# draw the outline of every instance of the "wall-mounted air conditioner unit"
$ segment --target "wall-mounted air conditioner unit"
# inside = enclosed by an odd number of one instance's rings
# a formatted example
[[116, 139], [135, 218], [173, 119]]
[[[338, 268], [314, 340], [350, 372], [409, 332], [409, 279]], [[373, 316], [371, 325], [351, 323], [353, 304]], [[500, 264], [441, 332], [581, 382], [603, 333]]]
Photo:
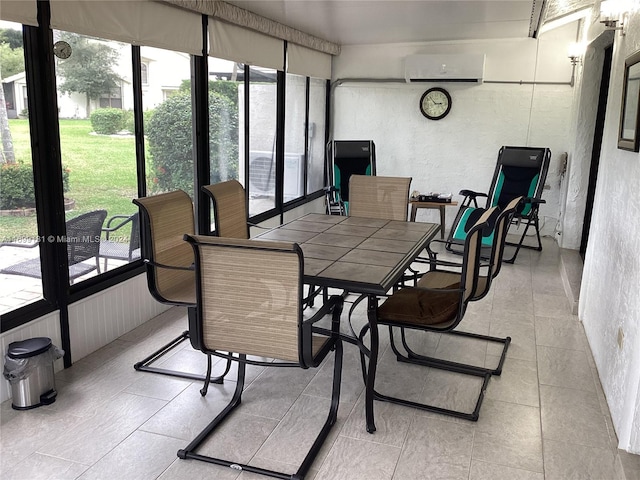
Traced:
[[417, 54], [405, 57], [405, 78], [407, 82], [459, 82], [482, 83], [484, 74], [485, 54]]

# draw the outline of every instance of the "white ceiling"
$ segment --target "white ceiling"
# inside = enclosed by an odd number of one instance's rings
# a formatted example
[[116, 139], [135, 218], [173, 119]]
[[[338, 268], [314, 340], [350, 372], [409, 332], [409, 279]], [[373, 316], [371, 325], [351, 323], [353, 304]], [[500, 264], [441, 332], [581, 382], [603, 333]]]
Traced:
[[342, 45], [397, 43], [434, 41], [502, 38], [523, 38], [528, 37], [534, 0], [319, 0], [227, 0], [227, 2], [273, 20], [326, 40]]

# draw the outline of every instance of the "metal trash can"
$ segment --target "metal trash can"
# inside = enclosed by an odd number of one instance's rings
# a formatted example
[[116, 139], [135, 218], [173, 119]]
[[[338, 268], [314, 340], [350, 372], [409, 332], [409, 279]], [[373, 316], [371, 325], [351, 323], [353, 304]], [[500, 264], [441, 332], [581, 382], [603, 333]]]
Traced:
[[26, 410], [53, 403], [57, 395], [55, 388], [54, 361], [62, 356], [64, 352], [52, 344], [51, 339], [46, 337], [39, 337], [10, 343], [6, 354], [3, 375], [10, 382], [12, 394], [12, 408], [19, 410]]

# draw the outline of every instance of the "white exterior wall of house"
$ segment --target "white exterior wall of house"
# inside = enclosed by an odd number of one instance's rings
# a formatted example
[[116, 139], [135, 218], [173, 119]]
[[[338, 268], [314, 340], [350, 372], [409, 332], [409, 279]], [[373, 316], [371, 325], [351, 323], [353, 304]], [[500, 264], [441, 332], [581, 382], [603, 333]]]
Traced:
[[[154, 108], [165, 100], [173, 92], [177, 91], [184, 80], [189, 80], [181, 74], [190, 71], [190, 58], [188, 54], [150, 47], [142, 46], [140, 50], [141, 60], [147, 67], [147, 81], [142, 84], [143, 102], [143, 109], [148, 110]], [[127, 110], [133, 110], [131, 45], [114, 42], [107, 42], [112, 48], [116, 48], [119, 53], [119, 62], [114, 67], [114, 71], [122, 78], [122, 109]], [[63, 94], [59, 92], [58, 97], [59, 118], [87, 118], [85, 95], [77, 93]], [[91, 112], [100, 107], [99, 100], [91, 100], [90, 105]]]

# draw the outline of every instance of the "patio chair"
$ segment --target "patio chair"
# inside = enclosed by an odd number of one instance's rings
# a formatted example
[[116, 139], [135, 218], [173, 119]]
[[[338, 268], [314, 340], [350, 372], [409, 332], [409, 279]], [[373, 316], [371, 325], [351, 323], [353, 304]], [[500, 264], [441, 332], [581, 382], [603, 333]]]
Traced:
[[[100, 241], [100, 251], [99, 256], [104, 259], [104, 269], [106, 272], [108, 265], [108, 259], [118, 260], [130, 262], [136, 259], [140, 258], [140, 239], [139, 212], [132, 215], [115, 215], [108, 219], [106, 225], [102, 230], [105, 235], [105, 239]], [[128, 242], [111, 241], [111, 235], [129, 225], [130, 227], [129, 238]], [[119, 223], [114, 225], [115, 221]]]
[[[66, 237], [70, 284], [78, 278], [96, 270], [100, 274], [99, 254], [101, 230], [107, 214], [106, 210], [95, 210], [66, 221]], [[42, 278], [40, 257], [20, 262], [2, 269], [0, 273], [24, 276], [35, 278]], [[39, 243], [26, 244], [3, 244], [3, 246], [19, 246], [31, 248], [35, 247]], [[83, 263], [93, 259], [95, 259], [95, 263]]]
[[[183, 239], [184, 234], [194, 234], [195, 228], [193, 205], [188, 193], [178, 190], [132, 200], [139, 208], [141, 225], [142, 257], [146, 265], [147, 282], [150, 293], [157, 301], [168, 305], [189, 307], [196, 305], [196, 294], [193, 250]], [[205, 380], [203, 375], [161, 368], [152, 364], [186, 340], [191, 338], [186, 329], [183, 333], [133, 366], [136, 370], [196, 380]], [[229, 368], [229, 363], [221, 376], [211, 380], [221, 384]], [[210, 371], [211, 357], [207, 355], [207, 370]]]
[[[451, 332], [457, 327], [463, 318], [469, 301], [475, 297], [479, 282], [482, 229], [488, 227], [487, 221], [492, 212], [488, 210], [469, 231], [464, 246], [460, 272], [450, 279], [451, 283], [442, 288], [432, 288], [421, 285], [401, 288], [388, 297], [382, 304], [368, 311], [368, 322], [360, 331], [358, 335], [359, 342], [364, 346], [363, 339], [370, 330], [370, 345], [368, 367], [365, 358], [365, 354], [361, 348], [361, 362], [366, 385], [365, 403], [370, 434], [375, 428], [373, 424], [373, 399], [394, 403], [474, 421], [478, 419], [481, 406], [491, 373], [452, 362], [434, 363], [431, 367], [483, 378], [479, 394], [472, 412], [465, 412], [407, 400], [378, 393], [375, 389], [376, 374], [379, 351], [379, 326], [386, 325], [392, 332], [393, 327], [409, 330], [440, 332]], [[356, 304], [364, 298], [360, 297], [351, 308], [350, 315]]]
[[412, 177], [391, 177], [356, 175], [351, 175], [349, 182], [350, 198], [349, 216], [407, 221], [409, 192]]
[[[516, 246], [515, 251], [511, 257], [504, 261], [508, 263], [514, 263], [520, 249], [525, 248], [541, 251], [542, 247], [539, 229], [539, 205], [546, 202], [541, 198], [552, 152], [547, 148], [519, 147], [503, 146], [499, 152], [497, 162], [492, 181], [488, 194], [467, 190], [461, 190], [460, 194], [465, 196], [449, 234], [448, 245], [449, 250], [459, 252], [466, 236], [466, 232], [470, 226], [474, 224], [481, 212], [476, 210], [478, 206], [477, 198], [487, 198], [485, 209], [496, 205], [502, 209], [514, 198], [518, 196], [529, 197], [528, 202], [522, 204], [514, 215], [510, 225], [524, 223], [525, 227], [517, 243], [507, 242], [507, 245]], [[538, 245], [531, 245], [523, 244], [530, 226], [534, 227]], [[485, 238], [482, 245], [488, 248], [491, 244], [491, 239]]]
[[[502, 261], [508, 225], [523, 197], [515, 197], [501, 213], [497, 207], [490, 208], [484, 217], [487, 221], [489, 231], [483, 231], [483, 236], [489, 235], [493, 238], [492, 250], [488, 263], [483, 263], [479, 272], [476, 289], [469, 301], [479, 301], [488, 294], [493, 280], [501, 270]], [[409, 347], [403, 327], [399, 329], [402, 346], [406, 353], [402, 353], [396, 344], [392, 328], [390, 328], [390, 345], [398, 361], [446, 368], [452, 364], [497, 376], [501, 375], [507, 351], [511, 341], [511, 337], [502, 338], [493, 336], [478, 334], [456, 329], [445, 333], [464, 337], [503, 344], [502, 351], [497, 366], [493, 368], [489, 368], [453, 362], [419, 354]], [[436, 252], [431, 248], [433, 243], [447, 243], [440, 240], [434, 240], [428, 247], [430, 259], [430, 270], [420, 275], [415, 286], [430, 288], [444, 288], [455, 283], [460, 277], [459, 269], [463, 266], [457, 262], [438, 260]]]
[[[190, 324], [191, 333], [204, 353], [229, 359], [238, 363], [236, 388], [228, 404], [187, 447], [177, 452], [180, 459], [194, 459], [235, 469], [280, 478], [303, 479], [336, 421], [339, 402], [343, 352], [339, 329], [343, 300], [339, 297], [332, 297], [310, 318], [303, 318], [303, 256], [301, 248], [295, 243], [244, 240], [205, 236], [186, 236], [185, 238], [193, 248], [195, 255], [197, 302], [195, 321]], [[329, 414], [300, 466], [294, 474], [287, 474], [197, 453], [198, 449], [241, 403], [245, 384], [246, 364], [267, 367], [299, 367], [304, 369], [318, 367], [331, 350], [335, 350], [331, 400]], [[318, 322], [331, 314], [331, 325], [329, 329], [319, 327]], [[201, 394], [206, 396], [208, 385], [206, 380]]]
[[248, 239], [249, 235], [248, 210], [247, 210], [245, 190], [243, 186], [236, 180], [229, 180], [215, 184], [203, 186], [202, 191], [208, 195], [212, 201], [215, 230], [216, 236], [231, 238]]
[[376, 166], [375, 145], [373, 141], [364, 140], [362, 141], [330, 141], [327, 147], [327, 170], [329, 178], [329, 186], [325, 187], [326, 207], [328, 214], [348, 215], [350, 193], [349, 188], [350, 177], [354, 174], [376, 176]]

